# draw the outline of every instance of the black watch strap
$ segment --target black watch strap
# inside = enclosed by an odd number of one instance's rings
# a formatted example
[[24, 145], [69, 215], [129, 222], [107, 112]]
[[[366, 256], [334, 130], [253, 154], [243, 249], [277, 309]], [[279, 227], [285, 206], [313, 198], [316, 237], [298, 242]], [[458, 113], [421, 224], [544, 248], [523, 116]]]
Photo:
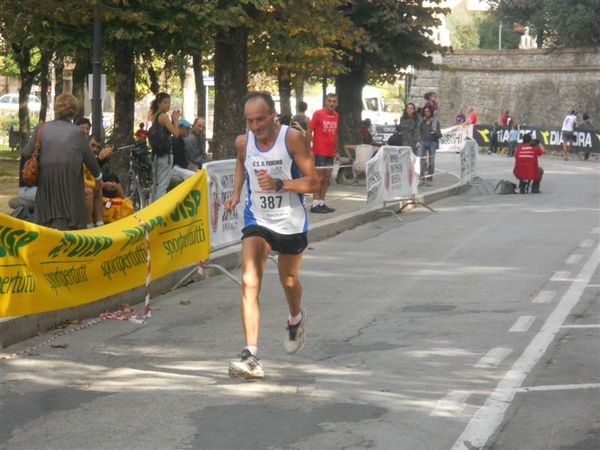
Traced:
[[275, 191], [277, 192], [281, 191], [282, 188], [284, 183], [282, 179], [276, 178], [275, 181]]

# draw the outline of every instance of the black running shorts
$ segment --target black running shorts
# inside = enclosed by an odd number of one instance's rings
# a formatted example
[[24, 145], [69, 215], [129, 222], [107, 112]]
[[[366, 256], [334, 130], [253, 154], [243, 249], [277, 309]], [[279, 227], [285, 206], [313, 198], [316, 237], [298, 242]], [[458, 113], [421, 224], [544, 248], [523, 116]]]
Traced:
[[308, 247], [307, 233], [302, 233], [287, 235], [277, 233], [265, 227], [257, 225], [250, 225], [242, 230], [243, 235], [242, 240], [246, 238], [254, 236], [263, 238], [270, 245], [272, 250], [282, 254], [296, 255], [301, 253]]

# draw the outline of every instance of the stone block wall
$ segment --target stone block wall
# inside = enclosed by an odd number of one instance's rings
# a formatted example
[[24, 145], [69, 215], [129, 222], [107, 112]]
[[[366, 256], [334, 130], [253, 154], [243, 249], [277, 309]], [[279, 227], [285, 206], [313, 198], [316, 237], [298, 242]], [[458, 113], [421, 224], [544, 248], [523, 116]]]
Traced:
[[496, 51], [459, 51], [443, 56], [439, 71], [416, 71], [409, 99], [419, 106], [424, 104], [423, 93], [433, 90], [437, 92], [440, 105], [440, 117], [443, 127], [453, 123], [457, 110], [462, 107], [466, 111], [469, 106], [475, 107], [480, 123], [492, 123], [497, 120], [503, 110], [508, 110], [518, 123], [537, 126], [560, 126], [566, 113], [572, 109], [589, 113], [595, 127], [600, 127], [600, 48], [585, 49], [566, 49], [549, 52], [545, 49]]

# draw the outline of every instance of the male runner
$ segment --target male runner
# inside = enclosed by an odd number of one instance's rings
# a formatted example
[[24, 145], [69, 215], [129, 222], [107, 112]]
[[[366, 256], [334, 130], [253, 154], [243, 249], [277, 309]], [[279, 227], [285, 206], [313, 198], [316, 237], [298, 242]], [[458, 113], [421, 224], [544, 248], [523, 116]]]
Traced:
[[334, 208], [329, 208], [325, 203], [325, 196], [329, 185], [334, 161], [334, 156], [339, 162], [339, 155], [336, 151], [337, 143], [337, 133], [339, 121], [339, 115], [335, 110], [338, 104], [338, 99], [337, 94], [331, 93], [326, 96], [325, 108], [319, 110], [314, 113], [310, 122], [307, 135], [308, 142], [312, 139], [312, 148], [316, 167], [330, 167], [327, 169], [319, 169], [320, 179], [321, 180], [319, 189], [313, 194], [313, 203], [310, 210], [311, 213], [325, 214], [334, 212]]
[[304, 250], [307, 246], [307, 218], [302, 194], [316, 191], [319, 183], [312, 157], [302, 134], [288, 126], [275, 124], [276, 112], [273, 100], [268, 93], [250, 92], [243, 98], [244, 114], [248, 130], [247, 134], [238, 136], [235, 142], [237, 153], [233, 194], [225, 203], [225, 208], [230, 211], [238, 204], [242, 187], [246, 183], [245, 227], [242, 231], [242, 285], [241, 312], [245, 343], [240, 360], [231, 362], [228, 373], [234, 378], [263, 378], [264, 374], [257, 355], [258, 335], [260, 318], [259, 297], [264, 267], [270, 250], [277, 251], [279, 277], [288, 303], [289, 313], [284, 348], [287, 353], [294, 353], [300, 350], [305, 341], [306, 313], [300, 308], [302, 289], [298, 276]]

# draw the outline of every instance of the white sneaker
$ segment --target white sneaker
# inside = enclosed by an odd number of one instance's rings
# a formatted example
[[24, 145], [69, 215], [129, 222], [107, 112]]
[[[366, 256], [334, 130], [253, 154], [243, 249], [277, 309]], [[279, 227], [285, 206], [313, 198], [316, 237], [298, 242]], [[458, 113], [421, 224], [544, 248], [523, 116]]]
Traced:
[[259, 358], [254, 355], [252, 355], [248, 349], [244, 349], [241, 354], [241, 361], [232, 361], [229, 366], [229, 375], [233, 378], [253, 379], [264, 378], [264, 373], [259, 361]]
[[296, 326], [287, 325], [288, 334], [286, 335], [283, 346], [286, 352], [292, 354], [298, 352], [304, 346], [306, 339], [306, 331], [307, 315], [305, 311], [301, 310], [302, 315], [302, 319]]

